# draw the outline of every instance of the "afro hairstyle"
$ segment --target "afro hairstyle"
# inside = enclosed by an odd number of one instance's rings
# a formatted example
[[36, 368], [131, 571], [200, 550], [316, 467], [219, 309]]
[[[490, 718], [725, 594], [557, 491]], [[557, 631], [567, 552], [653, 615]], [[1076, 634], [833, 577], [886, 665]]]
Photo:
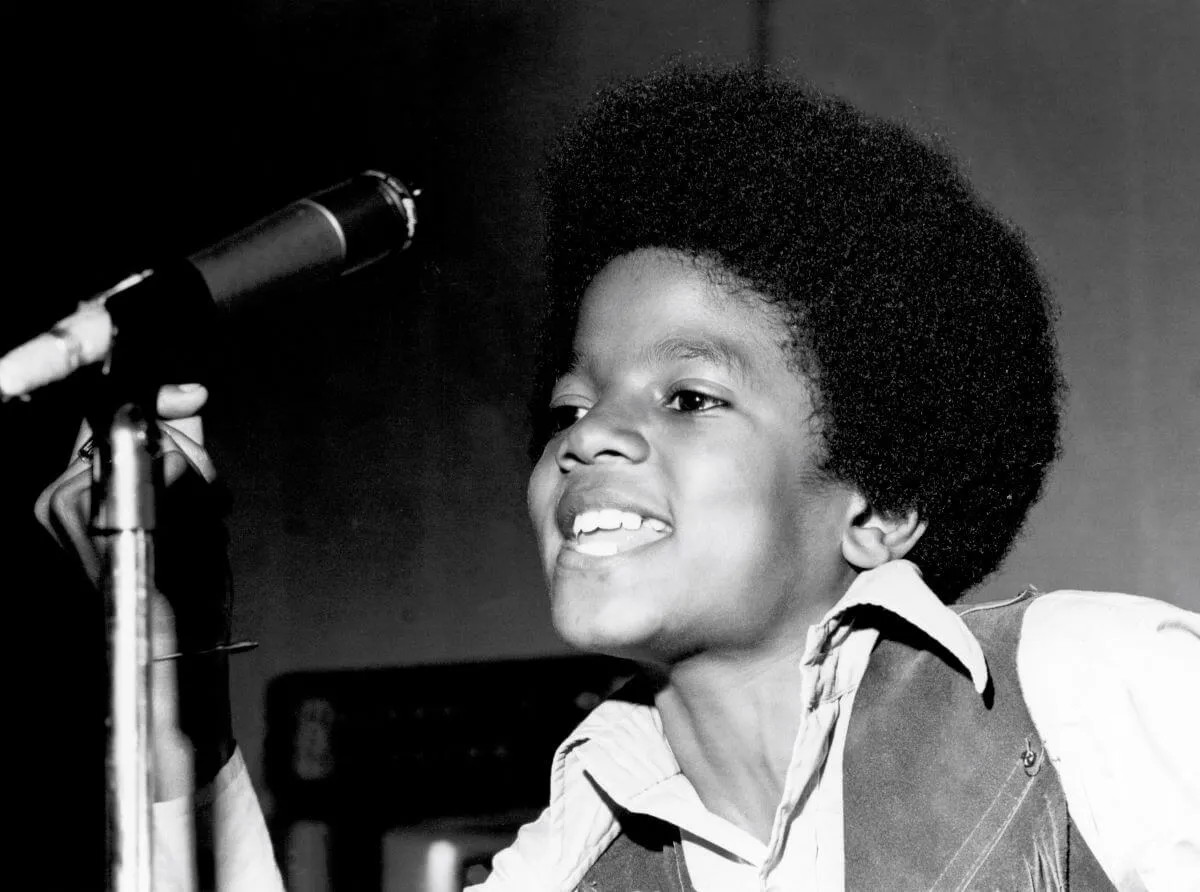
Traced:
[[909, 556], [942, 599], [953, 601], [996, 569], [1013, 544], [1059, 450], [1064, 387], [1058, 365], [1053, 303], [1023, 235], [980, 199], [947, 151], [900, 124], [875, 118], [772, 69], [675, 63], [663, 70], [604, 89], [556, 140], [543, 173], [548, 301], [533, 402], [535, 452], [549, 439], [544, 413], [550, 389], [571, 364], [573, 334], [583, 293], [591, 279], [613, 258], [644, 248], [668, 249], [706, 262], [784, 312], [794, 367], [810, 381], [823, 440], [822, 472], [858, 488], [875, 510], [893, 515], [915, 510], [929, 525]]

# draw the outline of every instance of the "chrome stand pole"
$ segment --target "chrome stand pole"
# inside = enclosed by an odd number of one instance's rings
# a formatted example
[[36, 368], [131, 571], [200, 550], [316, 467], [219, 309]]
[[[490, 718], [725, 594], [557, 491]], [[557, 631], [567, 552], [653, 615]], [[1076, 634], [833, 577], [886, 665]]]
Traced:
[[133, 403], [125, 403], [114, 412], [108, 430], [97, 435], [97, 460], [93, 462], [92, 527], [102, 544], [105, 560], [103, 583], [110, 611], [110, 669], [111, 675], [108, 782], [110, 818], [110, 892], [152, 892], [151, 704], [150, 699], [151, 631], [151, 594], [154, 583], [155, 496], [158, 481], [159, 433], [153, 419]]

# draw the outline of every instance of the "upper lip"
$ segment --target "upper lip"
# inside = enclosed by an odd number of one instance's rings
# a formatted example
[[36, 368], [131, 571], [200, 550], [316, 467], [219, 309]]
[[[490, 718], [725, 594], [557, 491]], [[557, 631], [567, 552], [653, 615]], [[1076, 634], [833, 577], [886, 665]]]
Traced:
[[613, 509], [634, 513], [646, 518], [657, 519], [669, 525], [670, 521], [664, 512], [647, 506], [646, 500], [632, 493], [614, 488], [602, 486], [568, 489], [559, 500], [556, 512], [556, 524], [563, 538], [568, 540], [574, 538], [573, 523], [576, 516], [584, 512], [607, 509]]

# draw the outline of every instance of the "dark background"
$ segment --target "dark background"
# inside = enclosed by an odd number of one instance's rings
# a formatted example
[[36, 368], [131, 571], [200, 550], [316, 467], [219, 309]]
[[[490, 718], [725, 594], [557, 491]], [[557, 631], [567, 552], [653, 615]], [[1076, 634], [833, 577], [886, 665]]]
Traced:
[[[769, 56], [869, 109], [944, 135], [987, 197], [1027, 230], [1061, 301], [1063, 358], [1072, 388], [1065, 456], [1018, 552], [978, 597], [1002, 596], [1022, 585], [1130, 590], [1200, 609], [1197, 527], [1200, 520], [1200, 160], [1199, 13], [1194, 2], [816, 0], [812, 2], [419, 0], [406, 2], [138, 3], [6, 13], [7, 282], [0, 325], [0, 350], [49, 327], [83, 298], [157, 258], [186, 255], [297, 197], [374, 166], [424, 189], [419, 236], [411, 251], [323, 291], [242, 311], [226, 328], [207, 422], [212, 450], [232, 492], [231, 553], [237, 584], [235, 635], [261, 639], [263, 647], [234, 661], [236, 729], [255, 777], [260, 779], [265, 685], [287, 671], [561, 654], [545, 615], [539, 571], [524, 516], [524, 404], [541, 280], [535, 172], [548, 135], [603, 80], [648, 69], [678, 51], [734, 60]], [[10, 637], [26, 646], [11, 652], [13, 764], [35, 789], [19, 802], [31, 838], [73, 841], [81, 863], [96, 852], [99, 748], [95, 671], [102, 661], [94, 604], [28, 521], [28, 506], [66, 462], [81, 406], [71, 383], [0, 408], [0, 465]]]

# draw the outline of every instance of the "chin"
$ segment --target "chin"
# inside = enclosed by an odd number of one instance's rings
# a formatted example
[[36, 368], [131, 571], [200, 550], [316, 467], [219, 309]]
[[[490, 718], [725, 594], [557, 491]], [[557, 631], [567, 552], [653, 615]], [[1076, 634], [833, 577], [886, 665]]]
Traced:
[[552, 618], [555, 629], [564, 642], [579, 650], [643, 661], [650, 659], [663, 635], [663, 623], [657, 614], [647, 610], [646, 599], [628, 597], [609, 599], [598, 593], [571, 593], [555, 592], [553, 596]]

